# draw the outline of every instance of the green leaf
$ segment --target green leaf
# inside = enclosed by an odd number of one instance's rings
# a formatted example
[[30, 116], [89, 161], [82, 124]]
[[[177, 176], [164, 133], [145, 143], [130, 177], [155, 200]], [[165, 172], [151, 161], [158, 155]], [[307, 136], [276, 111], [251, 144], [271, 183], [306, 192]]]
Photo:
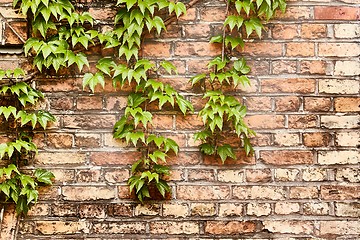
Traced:
[[219, 155], [223, 163], [224, 163], [227, 158], [229, 157], [233, 159], [236, 159], [236, 156], [233, 149], [230, 145], [226, 144], [222, 146], [218, 146], [217, 150], [217, 154]]
[[161, 151], [157, 150], [155, 151], [151, 154], [149, 154], [149, 158], [155, 163], [157, 164], [157, 160], [159, 159], [163, 161], [164, 162], [166, 162], [166, 157], [167, 157], [166, 153], [165, 153]]
[[27, 175], [21, 174], [20, 177], [21, 184], [25, 187], [29, 185], [30, 186], [34, 189], [35, 189], [36, 184], [33, 178]]
[[169, 74], [173, 74], [172, 73], [173, 70], [175, 74], [179, 74], [177, 73], [177, 69], [171, 62], [167, 61], [161, 61], [160, 64]]
[[236, 47], [240, 45], [241, 48], [244, 48], [244, 42], [242, 38], [238, 37], [226, 36], [225, 40], [225, 44], [226, 46], [230, 44], [230, 45], [232, 49], [232, 50], [236, 48]]
[[211, 43], [222, 43], [223, 40], [223, 36], [222, 35], [219, 35], [211, 37], [210, 42]]
[[194, 108], [192, 104], [188, 101], [184, 99], [181, 95], [177, 95], [176, 98], [176, 102], [179, 108], [184, 115], [185, 115], [187, 111], [192, 112], [194, 112]]
[[166, 192], [170, 192], [170, 186], [163, 180], [161, 180], [157, 183], [155, 183], [157, 188], [162, 196], [165, 197]]
[[243, 140], [244, 148], [246, 155], [248, 155], [254, 151], [254, 150], [250, 142], [249, 138], [246, 137], [245, 136]]
[[179, 151], [179, 147], [177, 143], [173, 140], [169, 138], [166, 138], [165, 142], [164, 143], [164, 150], [166, 153], [171, 150], [177, 155]]
[[105, 80], [103, 75], [101, 72], [97, 72], [94, 76], [92, 73], [86, 73], [83, 78], [83, 89], [85, 89], [86, 85], [87, 87], [88, 85], [92, 92], [96, 91], [95, 90], [96, 85], [100, 84], [104, 89], [105, 84]]
[[215, 147], [212, 145], [208, 143], [204, 143], [199, 146], [200, 147], [200, 151], [207, 155], [213, 155], [215, 152]]
[[55, 177], [53, 173], [47, 170], [41, 169], [36, 169], [34, 175], [35, 176], [37, 181], [40, 182], [44, 183], [48, 185], [52, 185], [52, 179], [56, 178]]
[[193, 77], [190, 79], [192, 86], [193, 86], [202, 80], [206, 78], [206, 74], [200, 74], [198, 75], [197, 75]]
[[174, 9], [175, 9], [175, 12], [178, 19], [181, 14], [186, 14], [186, 5], [185, 7], [184, 3], [181, 2], [177, 2]]
[[209, 137], [212, 135], [211, 131], [207, 130], [203, 130], [203, 131], [198, 132], [194, 134], [194, 141], [196, 141], [200, 139], [200, 140], [204, 141]]

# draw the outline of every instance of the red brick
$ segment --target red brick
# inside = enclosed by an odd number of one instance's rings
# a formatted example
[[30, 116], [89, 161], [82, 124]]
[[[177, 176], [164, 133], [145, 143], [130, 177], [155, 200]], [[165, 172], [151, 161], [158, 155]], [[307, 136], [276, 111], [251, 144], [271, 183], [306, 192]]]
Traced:
[[335, 98], [335, 111], [340, 112], [360, 112], [360, 98], [350, 98], [342, 97], [340, 98]]
[[303, 6], [288, 6], [285, 13], [280, 12], [282, 11], [277, 11], [275, 15], [275, 18], [280, 20], [284, 19], [289, 20], [311, 19], [313, 10], [311, 7]]
[[100, 96], [82, 96], [77, 99], [77, 109], [80, 110], [101, 110], [103, 106], [102, 101], [102, 97]]
[[318, 126], [318, 119], [316, 115], [290, 115], [288, 118], [288, 126], [290, 129], [293, 128], [299, 129], [314, 128]]
[[314, 13], [315, 19], [322, 20], [356, 20], [360, 19], [359, 12], [359, 7], [355, 7], [335, 6], [316, 6], [314, 10]]
[[330, 140], [330, 134], [328, 133], [324, 133], [319, 132], [315, 133], [304, 133], [303, 136], [303, 141], [305, 146], [310, 147], [324, 147], [329, 146]]
[[[221, 52], [221, 45], [217, 44], [211, 44], [207, 42], [176, 42], [175, 45], [175, 53], [174, 51], [175, 56], [183, 57], [188, 56], [216, 56], [220, 54]], [[163, 56], [161, 55], [161, 57], [165, 57]]]
[[281, 97], [275, 98], [275, 111], [283, 112], [292, 111], [290, 112], [295, 112], [299, 111], [300, 105], [301, 103], [299, 98], [298, 97], [288, 96], [285, 96]]
[[84, 129], [112, 129], [114, 124], [115, 124], [116, 120], [114, 115], [65, 115], [63, 118], [64, 126], [65, 128]]
[[295, 74], [297, 70], [297, 61], [275, 60], [276, 61], [272, 61], [272, 74], [278, 75], [281, 74]]
[[289, 165], [308, 164], [312, 164], [314, 160], [313, 159], [313, 153], [310, 151], [303, 151], [285, 150], [279, 151], [281, 150], [269, 151], [265, 150], [260, 152], [260, 157], [262, 161], [266, 164], [277, 165]]
[[262, 42], [250, 43], [246, 43], [243, 51], [239, 49], [240, 52], [248, 54], [252, 56], [257, 56], [255, 57], [264, 56], [270, 56], [274, 57], [278, 56], [282, 56], [282, 44], [280, 43], [276, 43], [268, 42], [260, 41]]
[[271, 111], [272, 106], [270, 97], [246, 97], [245, 102], [246, 100], [246, 104], [248, 111]]
[[[5, 30], [4, 34], [5, 38], [5, 43], [11, 45], [16, 45], [23, 44], [23, 42], [21, 40], [14, 32], [10, 27], [5, 25]], [[27, 32], [27, 22], [20, 21], [22, 22], [11, 22], [9, 23], [13, 28], [18, 35], [24, 40], [26, 41], [28, 37]]]
[[205, 24], [197, 23], [198, 24], [194, 24], [184, 25], [184, 27], [185, 37], [190, 38], [207, 38], [210, 34], [211, 29], [209, 24]]
[[325, 61], [319, 61], [315, 60], [311, 61], [310, 60], [308, 61], [301, 61], [300, 64], [300, 73], [303, 74], [318, 74], [325, 75], [326, 73], [326, 69], [327, 65]]
[[331, 100], [330, 98], [320, 97], [305, 97], [304, 100], [304, 108], [306, 111], [317, 112], [325, 112], [330, 110], [331, 108]]
[[301, 26], [301, 37], [305, 39], [316, 39], [323, 38], [327, 37], [327, 28], [325, 24], [304, 24], [302, 25]]
[[72, 134], [62, 133], [48, 133], [47, 136], [47, 145], [51, 148], [59, 148], [57, 149], [66, 148], [72, 148], [73, 146], [73, 138], [74, 138]]
[[354, 200], [360, 198], [360, 186], [352, 186], [348, 185], [344, 186], [334, 185], [324, 185], [326, 186], [321, 186], [321, 198], [325, 200]]
[[315, 47], [314, 43], [304, 43], [300, 42], [302, 43], [287, 43], [286, 46], [286, 56], [295, 57], [310, 57], [315, 55]]
[[272, 37], [275, 39], [293, 39], [297, 37], [298, 35], [297, 31], [297, 27], [296, 25], [292, 25], [278, 24], [280, 25], [276, 25], [271, 29], [272, 31]]
[[252, 116], [247, 116], [245, 117], [245, 121], [248, 125], [250, 128], [257, 129], [273, 129], [284, 128], [285, 126], [285, 120], [284, 116], [280, 115], [250, 115]]
[[94, 152], [90, 153], [90, 160], [93, 164], [98, 165], [125, 165], [132, 164], [136, 161], [141, 157], [141, 153], [137, 151], [132, 151], [134, 152]]
[[314, 93], [315, 91], [315, 83], [316, 83], [315, 79], [302, 79], [291, 78], [287, 79], [262, 79], [261, 82], [261, 86], [262, 92], [267, 93]]
[[246, 181], [249, 182], [270, 182], [272, 177], [271, 170], [269, 169], [247, 169], [246, 172]]
[[206, 7], [208, 8], [203, 8], [200, 12], [200, 19], [203, 21], [207, 22], [211, 22], [224, 21], [226, 17], [226, 11], [225, 7]]
[[210, 234], [217, 235], [228, 235], [228, 234], [232, 235], [236, 234], [253, 233], [258, 231], [257, 226], [257, 222], [253, 221], [231, 221], [227, 222], [221, 221], [207, 221], [205, 227], [205, 232]]
[[170, 43], [156, 42], [147, 42], [143, 44], [142, 49], [144, 55], [148, 57], [160, 57], [165, 58], [170, 57], [170, 51], [171, 47]]

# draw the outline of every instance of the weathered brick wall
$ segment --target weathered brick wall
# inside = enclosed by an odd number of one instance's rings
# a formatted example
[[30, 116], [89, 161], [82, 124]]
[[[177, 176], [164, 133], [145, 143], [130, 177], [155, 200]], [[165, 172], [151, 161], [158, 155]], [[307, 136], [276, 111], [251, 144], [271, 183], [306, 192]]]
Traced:
[[[262, 40], [255, 39], [245, 44], [245, 51], [238, 50], [238, 55], [247, 57], [252, 67], [251, 87], [235, 92], [249, 108], [248, 124], [258, 133], [253, 140], [256, 151], [253, 157], [240, 156], [238, 161], [229, 161], [224, 165], [200, 154], [192, 138], [193, 134], [202, 125], [196, 115], [184, 117], [174, 111], [155, 112], [154, 129], [176, 139], [181, 147], [181, 153], [168, 162], [172, 169], [172, 195], [170, 200], [152, 202], [142, 205], [132, 199], [128, 192], [126, 181], [129, 176], [129, 166], [137, 155], [136, 149], [128, 148], [122, 143], [112, 139], [112, 125], [122, 115], [128, 91], [115, 91], [110, 84], [92, 94], [82, 89], [80, 76], [37, 79], [37, 86], [47, 94], [46, 106], [56, 115], [58, 121], [45, 132], [38, 132], [35, 136], [40, 149], [33, 166], [51, 169], [56, 175], [56, 184], [41, 191], [40, 202], [20, 224], [17, 239], [121, 239], [158, 238], [173, 239], [186, 238], [303, 239], [358, 239], [360, 235], [360, 198], [359, 107], [360, 1], [356, 0], [289, 0], [288, 10], [269, 23]], [[222, 1], [204, 1], [188, 10], [188, 15], [170, 26], [169, 31], [159, 39], [155, 38], [145, 42], [144, 53], [155, 61], [164, 58], [174, 61], [178, 67], [179, 76], [163, 76], [164, 81], [170, 82], [199, 108], [201, 100], [187, 82], [190, 77], [206, 69], [206, 62], [220, 50], [207, 42], [218, 30], [224, 17], [225, 7]], [[102, 8], [99, 1], [90, 5], [89, 12], [106, 23], [104, 12], [111, 17], [113, 13], [111, 9]], [[2, 44], [22, 43], [13, 34], [2, 20]], [[20, 55], [2, 55], [0, 60], [1, 68], [14, 67]], [[9, 18], [16, 16], [6, 7], [1, 7], [1, 13]], [[99, 58], [100, 49], [92, 48], [89, 52], [94, 54], [91, 59]], [[23, 24], [24, 19], [16, 19], [16, 26]], [[4, 0], [0, 4], [10, 5]]]

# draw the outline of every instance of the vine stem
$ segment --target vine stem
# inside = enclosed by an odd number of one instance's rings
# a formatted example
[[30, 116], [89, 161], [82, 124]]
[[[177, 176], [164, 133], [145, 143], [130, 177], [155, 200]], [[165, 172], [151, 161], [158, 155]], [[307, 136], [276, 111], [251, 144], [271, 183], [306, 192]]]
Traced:
[[[226, 26], [223, 26], [222, 41], [222, 54], [221, 52], [222, 61], [224, 61], [225, 55], [225, 46], [226, 30]], [[225, 0], [226, 2], [226, 9], [225, 16], [227, 16], [229, 12], [229, 4], [230, 0]]]

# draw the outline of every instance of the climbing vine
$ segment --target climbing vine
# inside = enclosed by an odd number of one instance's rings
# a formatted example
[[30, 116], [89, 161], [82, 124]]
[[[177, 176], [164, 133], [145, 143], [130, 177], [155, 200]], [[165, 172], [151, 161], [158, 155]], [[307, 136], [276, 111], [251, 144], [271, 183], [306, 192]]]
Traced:
[[[24, 175], [18, 170], [20, 156], [28, 156], [37, 151], [31, 139], [31, 130], [28, 125], [34, 129], [38, 124], [45, 129], [48, 121], [55, 121], [54, 117], [48, 112], [36, 110], [26, 111], [27, 103], [34, 105], [44, 95], [29, 84], [37, 74], [45, 74], [50, 70], [57, 72], [61, 69], [76, 66], [80, 73], [84, 71], [84, 66], [90, 67], [85, 51], [92, 46], [99, 45], [106, 49], [113, 49], [114, 54], [104, 56], [96, 63], [96, 72], [83, 73], [83, 87], [94, 92], [97, 85], [105, 86], [106, 79], [110, 79], [115, 89], [127, 85], [132, 87], [123, 116], [115, 123], [113, 136], [136, 148], [142, 153], [140, 159], [135, 159], [131, 169], [132, 174], [128, 181], [130, 192], [134, 192], [140, 201], [153, 197], [158, 193], [153, 193], [154, 188], [163, 198], [171, 190], [164, 177], [170, 174], [169, 167], [165, 164], [170, 153], [177, 154], [179, 150], [178, 144], [172, 139], [162, 136], [152, 129], [153, 114], [151, 110], [154, 103], [159, 111], [164, 107], [178, 110], [184, 115], [194, 111], [192, 104], [169, 84], [165, 84], [158, 80], [160, 69], [172, 74], [178, 73], [175, 66], [167, 61], [153, 62], [141, 55], [141, 48], [145, 33], [156, 32], [159, 36], [166, 28], [166, 16], [179, 16], [186, 13], [186, 5], [180, 1], [158, 0], [119, 0], [114, 4], [117, 9], [113, 27], [106, 31], [100, 31], [100, 27], [89, 13], [76, 8], [70, 0], [14, 0], [13, 5], [21, 13], [28, 16], [31, 27], [31, 36], [24, 45], [24, 54], [33, 61], [34, 71], [26, 74], [23, 70], [17, 69], [12, 72], [5, 71], [6, 78], [16, 79], [3, 87], [0, 93], [14, 96], [20, 102], [19, 106], [1, 106], [0, 112], [6, 120], [12, 120], [16, 129], [15, 142], [0, 145], [0, 157], [14, 162], [0, 171], [3, 180], [0, 186], [1, 193], [19, 205], [19, 212], [27, 212], [29, 204], [37, 201], [37, 185], [41, 183], [51, 184], [52, 174], [44, 170], [36, 170], [33, 176]], [[222, 55], [211, 60], [208, 65], [209, 72], [192, 77], [191, 82], [193, 86], [200, 85], [204, 93], [203, 98], [208, 101], [198, 114], [204, 122], [204, 129], [195, 135], [195, 139], [201, 141], [200, 149], [204, 154], [220, 156], [223, 162], [228, 158], [236, 158], [234, 149], [223, 141], [224, 136], [234, 132], [242, 141], [246, 154], [253, 152], [249, 138], [255, 134], [244, 122], [246, 107], [226, 89], [249, 85], [250, 81], [246, 75], [251, 71], [244, 58], [238, 59], [233, 52], [239, 48], [243, 48], [246, 41], [244, 35], [248, 37], [254, 32], [260, 37], [263, 28], [262, 19], [270, 20], [276, 9], [286, 10], [285, 0], [228, 0], [226, 4], [227, 17], [224, 23], [222, 35], [211, 37], [211, 44], [222, 44]], [[195, 3], [191, 1], [188, 7]], [[17, 187], [12, 187], [13, 181]]]
[[222, 45], [222, 55], [216, 57], [207, 64], [209, 72], [200, 74], [191, 78], [191, 83], [193, 86], [200, 85], [204, 92], [203, 97], [207, 101], [204, 107], [198, 112], [204, 124], [204, 129], [194, 135], [195, 140], [201, 140], [200, 151], [207, 155], [212, 155], [219, 156], [223, 164], [227, 158], [236, 159], [234, 148], [230, 144], [226, 143], [226, 138], [230, 135], [235, 132], [237, 137], [241, 139], [243, 148], [248, 156], [253, 150], [249, 138], [256, 134], [243, 122], [247, 112], [246, 108], [228, 89], [235, 90], [239, 85], [246, 86], [250, 85], [250, 80], [246, 75], [251, 71], [244, 58], [239, 58], [232, 52], [239, 48], [244, 48], [245, 40], [255, 32], [260, 39], [264, 28], [262, 22], [262, 18], [269, 20], [278, 8], [285, 12], [286, 4], [285, 0], [230, 0], [226, 2], [226, 16], [222, 29], [222, 34], [212, 37], [210, 43]]

